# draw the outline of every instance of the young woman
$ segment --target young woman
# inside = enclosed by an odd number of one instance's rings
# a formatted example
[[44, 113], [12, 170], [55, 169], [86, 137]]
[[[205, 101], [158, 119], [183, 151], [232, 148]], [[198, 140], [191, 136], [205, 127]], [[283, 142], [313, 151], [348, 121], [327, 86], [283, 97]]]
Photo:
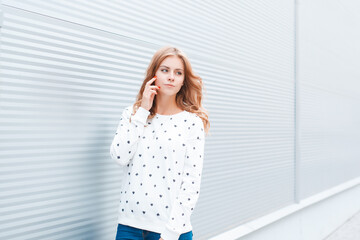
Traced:
[[210, 125], [206, 111], [202, 106], [202, 94], [203, 86], [202, 79], [194, 73], [187, 57], [180, 49], [172, 47], [163, 47], [155, 53], [146, 71], [146, 77], [137, 96], [136, 102], [124, 109], [110, 149], [110, 155], [117, 163], [125, 168], [121, 189], [116, 240], [124, 239], [169, 240], [190, 240], [193, 236], [190, 218], [199, 197], [204, 155], [205, 135], [208, 131]]

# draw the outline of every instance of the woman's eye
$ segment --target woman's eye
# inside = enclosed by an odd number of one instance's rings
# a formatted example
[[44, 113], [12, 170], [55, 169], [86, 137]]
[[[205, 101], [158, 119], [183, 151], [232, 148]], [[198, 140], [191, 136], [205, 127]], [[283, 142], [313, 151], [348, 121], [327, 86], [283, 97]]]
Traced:
[[[182, 72], [178, 71], [180, 72], [177, 72], [178, 75], [182, 75]], [[163, 69], [160, 71], [169, 71], [167, 69]]]

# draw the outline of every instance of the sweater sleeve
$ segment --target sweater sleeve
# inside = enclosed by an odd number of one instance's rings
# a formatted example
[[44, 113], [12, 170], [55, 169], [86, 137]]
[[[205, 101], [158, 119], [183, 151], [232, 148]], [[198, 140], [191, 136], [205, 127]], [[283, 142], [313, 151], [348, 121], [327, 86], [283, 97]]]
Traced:
[[112, 159], [116, 161], [117, 164], [124, 166], [128, 164], [133, 157], [135, 153], [140, 139], [143, 135], [145, 125], [150, 112], [142, 107], [139, 107], [135, 114], [132, 117], [132, 105], [124, 109], [114, 137], [112, 143], [110, 147], [110, 155]]
[[182, 181], [180, 190], [173, 204], [168, 222], [166, 224], [164, 229], [161, 233], [161, 237], [165, 240], [178, 240], [180, 235], [185, 232], [186, 224], [190, 223], [190, 218], [199, 197], [204, 154], [205, 137], [203, 123], [200, 117], [196, 117], [196, 121], [190, 126], [190, 131], [188, 140], [186, 142], [186, 157], [182, 177]]

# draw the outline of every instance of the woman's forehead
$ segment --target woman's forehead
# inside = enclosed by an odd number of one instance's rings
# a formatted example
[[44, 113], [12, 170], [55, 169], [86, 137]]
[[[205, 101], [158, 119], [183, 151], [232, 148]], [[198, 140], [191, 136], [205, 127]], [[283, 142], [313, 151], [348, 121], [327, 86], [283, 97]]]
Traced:
[[168, 56], [161, 62], [160, 67], [165, 67], [175, 69], [179, 69], [183, 70], [183, 64], [182, 60], [179, 57], [175, 56]]

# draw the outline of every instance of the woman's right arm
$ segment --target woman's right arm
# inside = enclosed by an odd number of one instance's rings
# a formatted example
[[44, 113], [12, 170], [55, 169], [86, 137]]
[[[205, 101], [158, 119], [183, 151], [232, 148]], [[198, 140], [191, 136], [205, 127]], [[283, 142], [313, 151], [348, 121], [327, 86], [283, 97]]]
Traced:
[[[135, 114], [131, 116], [132, 110], [132, 105], [124, 109], [113, 140], [110, 149], [110, 154], [112, 159], [116, 161], [117, 164], [124, 166], [128, 164], [133, 157], [135, 153], [140, 139], [143, 135], [145, 124], [150, 113], [151, 112], [142, 107], [139, 107]], [[129, 120], [131, 119], [131, 123]]]

